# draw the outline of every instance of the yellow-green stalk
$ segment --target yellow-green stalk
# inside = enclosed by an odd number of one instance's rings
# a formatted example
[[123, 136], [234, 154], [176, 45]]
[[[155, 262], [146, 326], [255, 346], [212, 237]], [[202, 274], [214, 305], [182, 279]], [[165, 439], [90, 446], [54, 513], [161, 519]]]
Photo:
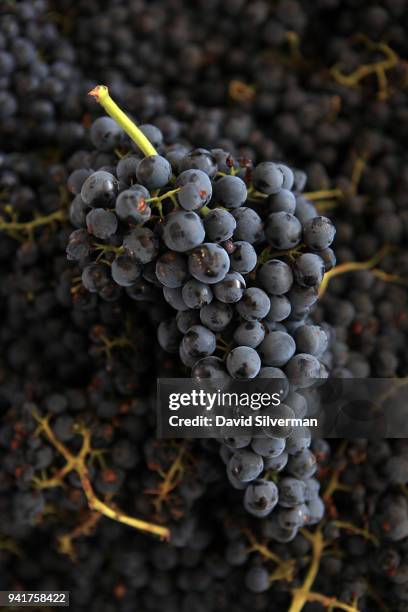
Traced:
[[137, 126], [119, 107], [110, 96], [109, 93], [108, 87], [102, 85], [98, 85], [88, 93], [105, 109], [105, 110], [110, 117], [123, 129], [144, 154], [146, 156], [152, 156], [158, 154], [153, 146], [143, 133]]

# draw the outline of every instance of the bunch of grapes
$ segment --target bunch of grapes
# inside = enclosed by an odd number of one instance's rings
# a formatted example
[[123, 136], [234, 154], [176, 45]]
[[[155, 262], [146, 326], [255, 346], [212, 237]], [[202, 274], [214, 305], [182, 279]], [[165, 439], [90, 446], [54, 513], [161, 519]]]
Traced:
[[[92, 141], [101, 154], [116, 151], [120, 160], [114, 165], [76, 169], [69, 178], [68, 186], [75, 196], [70, 209], [71, 220], [77, 228], [70, 236], [67, 248], [68, 258], [78, 263], [84, 288], [108, 301], [116, 301], [124, 292], [137, 302], [162, 301], [168, 303], [170, 316], [158, 325], [158, 342], [165, 351], [178, 354], [182, 363], [191, 370], [191, 378], [277, 379], [282, 390], [280, 411], [285, 418], [304, 418], [308, 409], [301, 390], [328, 376], [329, 327], [311, 325], [309, 317], [325, 272], [334, 265], [335, 259], [330, 246], [336, 233], [329, 218], [319, 216], [314, 205], [301, 195], [306, 175], [281, 163], [263, 162], [255, 166], [247, 159], [236, 159], [226, 150], [191, 149], [184, 144], [166, 146], [161, 131], [153, 125], [141, 125], [140, 130], [126, 118], [111, 99], [106, 88], [98, 87], [92, 93], [114, 118], [101, 117], [91, 127]], [[261, 517], [268, 515], [279, 504], [275, 527], [277, 539], [292, 540], [300, 526], [317, 522], [323, 516], [323, 505], [318, 496], [318, 483], [313, 478], [317, 461], [309, 448], [311, 441], [310, 431], [273, 430], [262, 438], [240, 437], [224, 441], [221, 450], [231, 485], [245, 490], [244, 505], [251, 514]], [[145, 154], [143, 158], [127, 138], [121, 123]], [[269, 477], [287, 468], [278, 487]]]

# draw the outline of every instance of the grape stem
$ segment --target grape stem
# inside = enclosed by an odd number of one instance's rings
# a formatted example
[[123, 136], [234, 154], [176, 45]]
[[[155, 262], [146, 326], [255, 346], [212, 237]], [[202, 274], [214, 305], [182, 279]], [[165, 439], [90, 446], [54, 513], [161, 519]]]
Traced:
[[158, 155], [157, 151], [139, 128], [119, 107], [110, 96], [109, 93], [108, 87], [102, 85], [98, 85], [88, 93], [89, 95], [94, 98], [105, 110], [110, 117], [126, 132], [131, 139], [146, 156], [153, 156]]
[[49, 416], [43, 417], [35, 411], [32, 415], [38, 423], [37, 435], [43, 435], [65, 459], [66, 465], [49, 479], [33, 479], [36, 486], [41, 489], [62, 486], [64, 477], [71, 471], [75, 471], [80, 479], [81, 485], [88, 502], [89, 509], [113, 520], [129, 526], [137, 530], [155, 535], [164, 540], [170, 540], [170, 531], [167, 527], [148, 522], [138, 518], [130, 516], [100, 500], [97, 496], [92, 486], [86, 461], [92, 452], [90, 430], [81, 425], [76, 425], [75, 430], [82, 438], [82, 446], [77, 454], [73, 454], [56, 436], [49, 423]]

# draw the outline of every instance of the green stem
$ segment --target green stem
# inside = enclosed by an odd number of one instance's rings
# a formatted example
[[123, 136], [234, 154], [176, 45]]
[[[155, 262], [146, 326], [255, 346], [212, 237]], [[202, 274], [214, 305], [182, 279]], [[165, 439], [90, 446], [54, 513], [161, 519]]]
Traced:
[[110, 117], [115, 120], [135, 143], [144, 154], [146, 156], [154, 156], [158, 154], [153, 146], [143, 133], [119, 107], [110, 96], [108, 88], [100, 84], [90, 91], [89, 95], [95, 98], [98, 103], [102, 106]]

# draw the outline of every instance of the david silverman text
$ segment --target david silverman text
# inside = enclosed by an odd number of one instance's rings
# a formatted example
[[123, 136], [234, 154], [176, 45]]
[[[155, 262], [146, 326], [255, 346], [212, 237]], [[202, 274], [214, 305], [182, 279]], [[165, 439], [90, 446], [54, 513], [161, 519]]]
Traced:
[[199, 415], [190, 418], [173, 415], [169, 417], [169, 425], [173, 427], [212, 427], [213, 425], [217, 427], [277, 427], [318, 427], [318, 420], [314, 418], [278, 418], [267, 415], [257, 415], [252, 415], [230, 418], [220, 415], [213, 417], [203, 415]]

